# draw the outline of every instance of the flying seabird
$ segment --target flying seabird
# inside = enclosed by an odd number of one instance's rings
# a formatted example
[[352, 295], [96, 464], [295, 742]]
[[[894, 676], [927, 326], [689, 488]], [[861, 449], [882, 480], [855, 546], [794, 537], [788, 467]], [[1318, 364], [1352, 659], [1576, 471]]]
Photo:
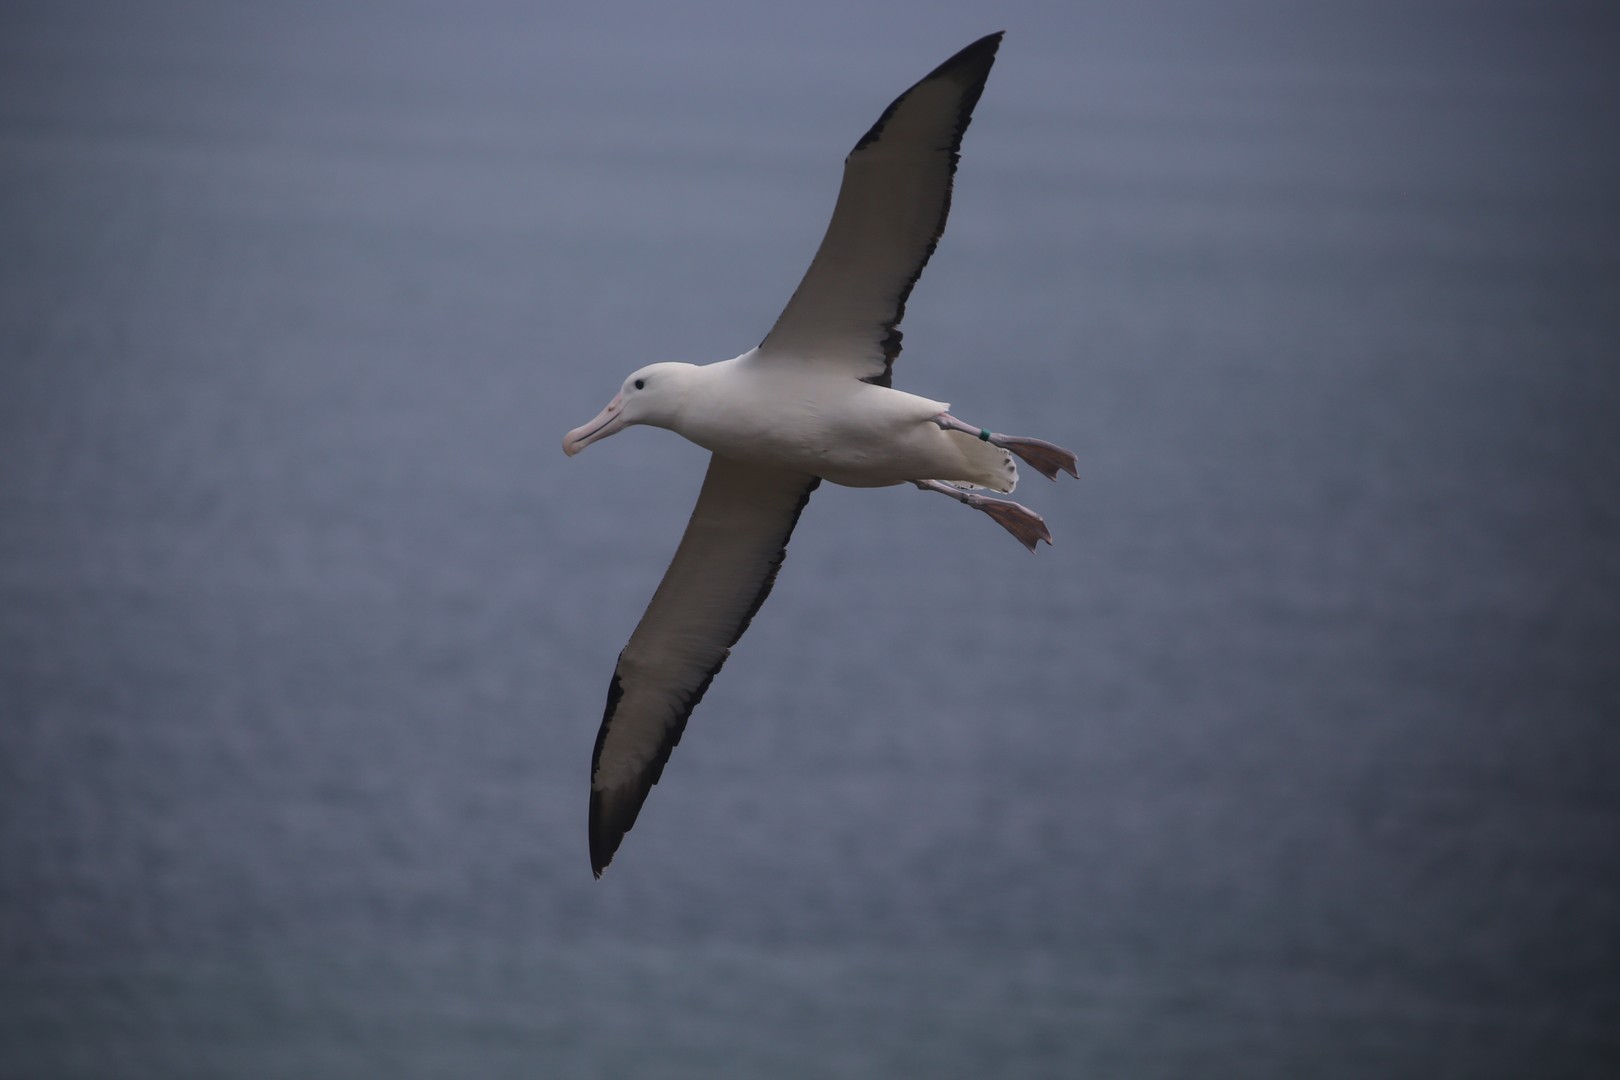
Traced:
[[617, 660], [593, 754], [589, 806], [589, 846], [593, 872], [599, 877], [635, 820], [704, 692], [772, 588], [797, 519], [822, 479], [857, 488], [911, 483], [983, 511], [1031, 550], [1052, 539], [1040, 515], [1016, 503], [979, 494], [977, 488], [1010, 493], [1018, 480], [1014, 454], [1053, 481], [1060, 470], [1077, 477], [1075, 454], [1042, 440], [1001, 435], [957, 419], [946, 404], [891, 388], [906, 301], [944, 230], [961, 141], [1003, 38], [1000, 32], [981, 38], [944, 62], [890, 104], [846, 157], [843, 180], [826, 234], [803, 280], [763, 342], [739, 356], [711, 364], [657, 363], [632, 373], [598, 416], [567, 434], [562, 445], [568, 456], [633, 424], [667, 428], [713, 453], [695, 509], [675, 555], [640, 622]]

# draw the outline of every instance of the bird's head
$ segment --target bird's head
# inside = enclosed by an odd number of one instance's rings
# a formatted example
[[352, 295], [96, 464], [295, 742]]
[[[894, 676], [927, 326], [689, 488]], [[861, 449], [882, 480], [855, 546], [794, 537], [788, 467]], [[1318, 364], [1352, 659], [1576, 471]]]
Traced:
[[627, 378], [619, 391], [601, 412], [589, 422], [567, 433], [563, 442], [564, 453], [573, 456], [592, 443], [614, 434], [628, 426], [639, 424], [668, 427], [673, 424], [696, 366], [683, 363], [658, 363], [638, 370]]

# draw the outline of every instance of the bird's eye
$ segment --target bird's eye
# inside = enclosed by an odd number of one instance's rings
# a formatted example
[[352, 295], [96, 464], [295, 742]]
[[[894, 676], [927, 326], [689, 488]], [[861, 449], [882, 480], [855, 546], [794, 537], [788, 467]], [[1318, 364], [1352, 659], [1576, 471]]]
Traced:
[[633, 383], [633, 387], [638, 390], [643, 389], [645, 385], [645, 380], [637, 378]]

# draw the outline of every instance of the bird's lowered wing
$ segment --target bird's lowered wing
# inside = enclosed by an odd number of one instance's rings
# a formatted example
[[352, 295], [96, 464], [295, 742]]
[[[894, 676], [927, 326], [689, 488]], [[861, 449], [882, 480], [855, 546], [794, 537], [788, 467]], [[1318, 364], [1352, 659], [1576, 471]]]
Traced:
[[634, 821], [682, 733], [690, 713], [771, 590], [797, 520], [819, 480], [805, 474], [743, 463], [714, 455], [689, 523], [668, 569], [616, 665], [593, 755], [589, 815], [589, 843], [593, 871], [599, 877]]
[[967, 46], [893, 101], [846, 158], [843, 180], [828, 229], [807, 273], [758, 351], [761, 359], [788, 358], [847, 364], [855, 377], [888, 386], [892, 363], [900, 350], [900, 323], [908, 297], [945, 228], [961, 141], [994, 61], [1002, 35], [998, 31]]

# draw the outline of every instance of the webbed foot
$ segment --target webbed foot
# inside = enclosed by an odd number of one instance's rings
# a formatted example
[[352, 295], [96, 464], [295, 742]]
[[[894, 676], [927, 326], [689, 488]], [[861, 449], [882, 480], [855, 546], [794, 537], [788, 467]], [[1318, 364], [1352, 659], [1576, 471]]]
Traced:
[[1031, 553], [1035, 553], [1038, 542], [1052, 543], [1052, 537], [1041, 515], [1015, 502], [992, 498], [973, 492], [965, 491], [938, 480], [919, 480], [913, 482], [919, 489], [938, 492], [985, 513], [1015, 537]]
[[1060, 469], [1078, 480], [1077, 457], [1071, 451], [1046, 441], [1028, 437], [1008, 436], [972, 426], [946, 413], [940, 413], [933, 421], [943, 429], [957, 431], [972, 435], [993, 445], [1010, 451], [1050, 480], [1056, 481]]

